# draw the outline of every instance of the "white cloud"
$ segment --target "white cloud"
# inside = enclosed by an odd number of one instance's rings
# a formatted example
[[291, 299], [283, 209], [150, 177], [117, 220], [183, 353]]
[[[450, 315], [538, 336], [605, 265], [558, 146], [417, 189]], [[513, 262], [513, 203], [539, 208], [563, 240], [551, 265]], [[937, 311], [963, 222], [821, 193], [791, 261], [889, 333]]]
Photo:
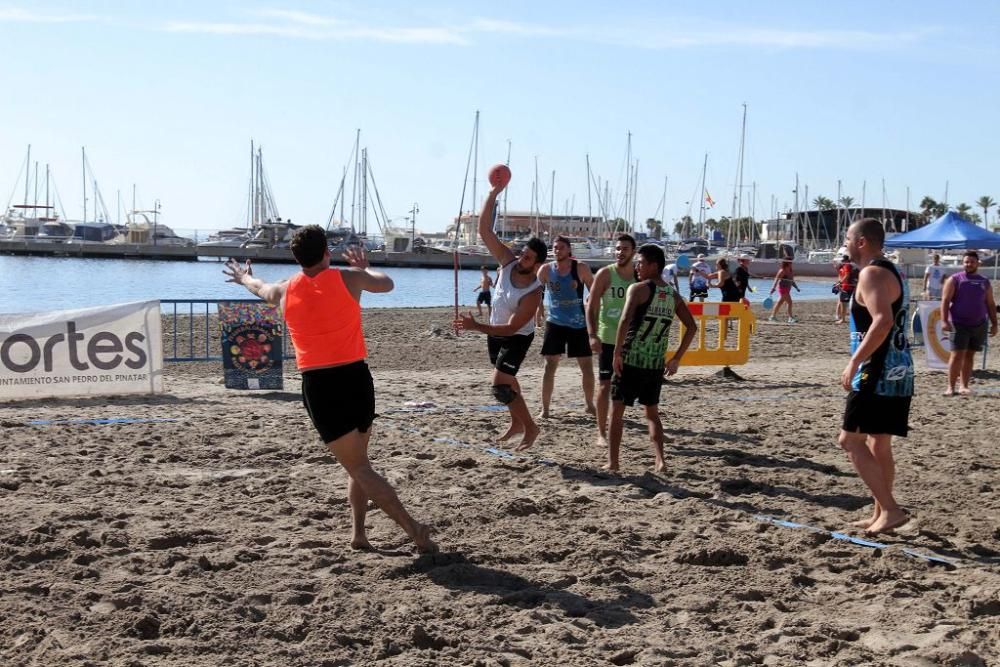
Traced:
[[102, 19], [94, 15], [76, 14], [43, 13], [19, 8], [0, 8], [0, 22], [41, 23], [67, 23], [94, 22]]
[[489, 18], [477, 18], [463, 25], [385, 26], [294, 10], [265, 8], [249, 12], [256, 20], [252, 22], [206, 22], [172, 21], [161, 27], [167, 31], [227, 35], [267, 35], [301, 39], [443, 45], [470, 45], [477, 36], [502, 35], [526, 39], [564, 40], [654, 50], [726, 47], [746, 47], [796, 49], [866, 50], [895, 48], [920, 41], [933, 32], [929, 30], [882, 32], [862, 30], [804, 30], [764, 28], [720, 23], [706, 28], [703, 22], [691, 30], [673, 23], [668, 27], [646, 24], [631, 26], [618, 25], [557, 27]]

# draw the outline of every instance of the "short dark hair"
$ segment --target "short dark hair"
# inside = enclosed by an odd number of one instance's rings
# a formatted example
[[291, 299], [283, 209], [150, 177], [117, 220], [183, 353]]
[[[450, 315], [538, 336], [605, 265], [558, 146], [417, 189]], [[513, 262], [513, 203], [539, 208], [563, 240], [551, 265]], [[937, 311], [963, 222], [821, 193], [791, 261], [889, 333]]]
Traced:
[[547, 257], [548, 249], [545, 243], [540, 239], [536, 237], [531, 237], [525, 244], [525, 248], [532, 250], [535, 254], [537, 263], [541, 263], [545, 261]]
[[874, 218], [865, 218], [855, 223], [858, 235], [864, 238], [869, 242], [874, 244], [881, 248], [883, 247], [885, 240], [885, 231], [881, 221]]
[[557, 242], [561, 242], [572, 248], [572, 245], [570, 241], [566, 236], [562, 235], [558, 235], [552, 240], [553, 246]]
[[327, 249], [327, 239], [325, 231], [317, 224], [302, 227], [295, 232], [290, 243], [292, 254], [300, 266], [306, 268], [316, 265], [322, 260]]
[[659, 272], [663, 272], [666, 262], [663, 250], [660, 246], [649, 243], [638, 248], [638, 254], [645, 260], [657, 264]]
[[629, 242], [632, 246], [633, 250], [635, 250], [637, 246], [636, 242], [633, 236], [628, 234], [624, 233], [617, 237], [616, 241]]
[[979, 256], [977, 251], [975, 250], [967, 250], [963, 255], [963, 257], [972, 257], [979, 261]]
[[717, 261], [717, 266], [718, 266], [722, 269], [727, 271], [729, 270], [728, 261], [724, 258], [719, 258]]
[[479, 268], [483, 271], [487, 271], [488, 269], [489, 268], [485, 265], [483, 265]]

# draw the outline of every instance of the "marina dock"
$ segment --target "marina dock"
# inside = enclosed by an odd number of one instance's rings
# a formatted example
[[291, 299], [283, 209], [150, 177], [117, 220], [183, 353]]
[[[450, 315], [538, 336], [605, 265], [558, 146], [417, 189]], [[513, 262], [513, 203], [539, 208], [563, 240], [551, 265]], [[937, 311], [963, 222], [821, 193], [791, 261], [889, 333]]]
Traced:
[[[30, 256], [183, 261], [224, 261], [231, 257], [241, 260], [249, 259], [256, 262], [293, 264], [295, 260], [288, 248], [236, 247], [209, 247], [137, 244], [87, 244], [28, 241], [0, 241], [0, 254]], [[372, 251], [367, 254], [371, 265], [381, 267], [432, 268], [451, 269], [454, 264], [453, 254], [430, 252], [425, 253]], [[836, 270], [833, 264], [822, 263], [794, 262], [795, 275], [806, 277], [836, 277]], [[463, 254], [458, 257], [462, 269], [477, 269], [483, 265], [492, 266], [496, 263], [493, 257]], [[755, 276], [773, 276], [777, 269], [777, 261], [754, 259], [750, 269]], [[582, 259], [594, 269], [613, 262], [613, 257]], [[333, 256], [334, 264], [345, 264], [339, 256]]]

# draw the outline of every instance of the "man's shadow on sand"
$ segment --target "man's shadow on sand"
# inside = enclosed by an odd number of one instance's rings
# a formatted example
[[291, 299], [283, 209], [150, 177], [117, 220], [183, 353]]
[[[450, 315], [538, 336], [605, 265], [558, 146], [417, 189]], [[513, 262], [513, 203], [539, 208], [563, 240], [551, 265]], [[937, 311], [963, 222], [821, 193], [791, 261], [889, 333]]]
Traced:
[[595, 600], [564, 589], [577, 580], [569, 577], [551, 584], [535, 582], [503, 570], [479, 565], [457, 551], [422, 555], [417, 560], [389, 572], [389, 578], [402, 578], [419, 574], [425, 576], [437, 585], [453, 590], [496, 596], [489, 604], [504, 605], [527, 609], [549, 606], [559, 607], [569, 618], [586, 618], [603, 628], [618, 628], [638, 622], [631, 609], [646, 609], [655, 606], [654, 598], [627, 585], [617, 585], [618, 597], [606, 600]]

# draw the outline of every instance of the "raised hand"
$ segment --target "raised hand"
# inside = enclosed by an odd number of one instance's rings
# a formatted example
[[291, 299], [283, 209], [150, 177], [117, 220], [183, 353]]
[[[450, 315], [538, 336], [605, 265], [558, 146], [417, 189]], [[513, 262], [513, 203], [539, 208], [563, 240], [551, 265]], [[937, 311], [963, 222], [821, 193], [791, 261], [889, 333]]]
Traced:
[[251, 260], [248, 258], [242, 266], [235, 258], [230, 258], [226, 263], [223, 273], [228, 276], [227, 281], [239, 284], [243, 283], [244, 278], [248, 277], [252, 277], [252, 269]]
[[342, 256], [344, 259], [350, 266], [362, 269], [367, 269], [369, 264], [366, 252], [364, 246], [351, 246], [346, 249]]

